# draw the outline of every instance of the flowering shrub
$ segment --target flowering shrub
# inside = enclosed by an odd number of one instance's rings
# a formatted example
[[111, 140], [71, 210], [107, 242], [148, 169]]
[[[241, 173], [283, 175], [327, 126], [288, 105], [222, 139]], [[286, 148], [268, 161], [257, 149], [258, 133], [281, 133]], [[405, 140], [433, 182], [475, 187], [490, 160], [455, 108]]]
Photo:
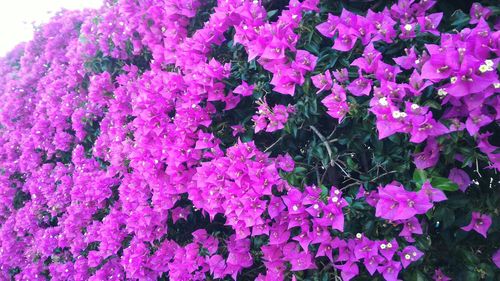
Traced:
[[2, 280], [335, 280], [498, 280], [500, 276], [500, 82], [498, 78], [500, 43], [498, 9], [491, 0], [466, 7], [461, 1], [401, 0], [395, 3], [379, 1], [114, 0], [107, 0], [99, 11], [62, 12], [37, 30], [32, 41], [20, 45], [0, 61], [0, 274]]

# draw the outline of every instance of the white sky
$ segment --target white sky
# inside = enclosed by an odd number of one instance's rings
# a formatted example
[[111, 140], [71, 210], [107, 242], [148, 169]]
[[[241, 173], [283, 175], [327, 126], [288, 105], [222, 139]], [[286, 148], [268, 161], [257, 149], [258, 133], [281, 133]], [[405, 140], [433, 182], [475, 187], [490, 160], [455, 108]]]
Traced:
[[33, 35], [32, 22], [38, 23], [47, 22], [54, 13], [59, 11], [63, 8], [69, 10], [80, 10], [86, 8], [99, 8], [104, 0], [0, 0], [0, 57], [3, 56], [20, 42], [29, 41]]

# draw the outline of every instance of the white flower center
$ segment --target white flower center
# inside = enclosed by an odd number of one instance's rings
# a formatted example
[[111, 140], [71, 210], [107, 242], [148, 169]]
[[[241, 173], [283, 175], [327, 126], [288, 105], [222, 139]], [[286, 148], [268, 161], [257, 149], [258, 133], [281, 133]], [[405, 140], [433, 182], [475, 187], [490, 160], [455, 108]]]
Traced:
[[385, 97], [383, 97], [379, 99], [379, 104], [383, 106], [387, 106], [388, 104], [387, 98]]

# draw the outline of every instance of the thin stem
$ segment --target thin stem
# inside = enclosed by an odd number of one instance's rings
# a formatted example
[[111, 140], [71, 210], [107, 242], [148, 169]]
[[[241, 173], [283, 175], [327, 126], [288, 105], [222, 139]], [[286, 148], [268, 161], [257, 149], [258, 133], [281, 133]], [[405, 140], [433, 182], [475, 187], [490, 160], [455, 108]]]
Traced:
[[328, 155], [330, 160], [330, 165], [332, 166], [334, 165], [333, 156], [332, 156], [333, 154], [331, 148], [326, 139], [319, 131], [315, 126], [311, 125], [309, 126], [320, 139], [327, 150]]
[[267, 152], [278, 143], [283, 139], [283, 136], [281, 136], [281, 137], [267, 148], [263, 151], [266, 152]]
[[371, 181], [373, 182], [378, 179], [384, 176], [389, 174], [396, 173], [396, 171], [391, 171], [384, 173], [380, 175], [379, 175], [373, 179]]

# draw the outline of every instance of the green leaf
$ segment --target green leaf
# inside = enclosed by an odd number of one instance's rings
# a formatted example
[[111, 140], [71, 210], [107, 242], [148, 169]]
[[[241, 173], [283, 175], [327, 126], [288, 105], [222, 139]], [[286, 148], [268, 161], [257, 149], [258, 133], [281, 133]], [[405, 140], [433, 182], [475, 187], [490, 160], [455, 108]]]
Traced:
[[296, 174], [304, 173], [308, 170], [304, 167], [296, 167], [293, 171], [293, 173], [298, 173]]
[[427, 179], [427, 175], [425, 171], [426, 170], [415, 169], [414, 173], [413, 174], [413, 180], [417, 185], [420, 188]]
[[455, 191], [459, 189], [458, 185], [447, 178], [441, 177], [433, 177], [431, 180], [431, 185], [435, 188], [445, 191]]
[[323, 199], [327, 198], [327, 197], [329, 194], [329, 190], [326, 186], [322, 185], [321, 186], [321, 190], [322, 190], [320, 198]]
[[269, 19], [273, 17], [278, 11], [279, 10], [270, 10], [272, 11], [268, 11], [267, 14], [267, 18]]
[[432, 108], [437, 110], [441, 110], [442, 109], [441, 104], [434, 100], [428, 100], [423, 104], [426, 106], [428, 106]]
[[461, 29], [466, 26], [467, 26], [470, 20], [470, 17], [460, 10], [456, 10], [451, 16], [451, 26], [452, 26], [456, 29]]

